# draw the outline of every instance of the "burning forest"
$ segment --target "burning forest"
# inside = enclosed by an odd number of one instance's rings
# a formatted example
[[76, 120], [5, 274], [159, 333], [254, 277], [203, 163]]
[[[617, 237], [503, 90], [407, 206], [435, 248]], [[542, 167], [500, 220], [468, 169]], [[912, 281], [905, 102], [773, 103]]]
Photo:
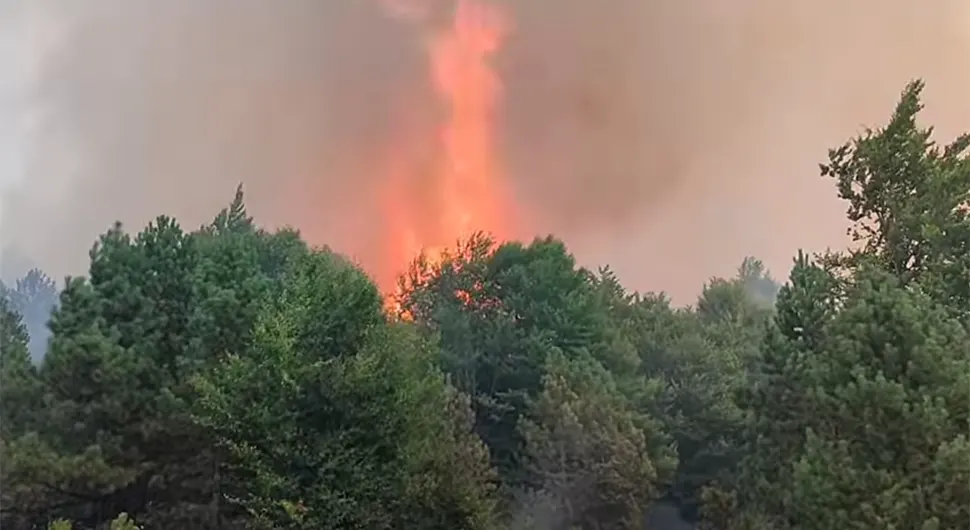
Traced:
[[[21, 119], [0, 125], [0, 528], [15, 530], [414, 530], [810, 530], [957, 529], [970, 522], [970, 349], [970, 68], [967, 0], [844, 2], [577, 0], [32, 0], [0, 7], [0, 58], [14, 41], [18, 67], [0, 70], [0, 118], [13, 100]], [[16, 79], [16, 99], [2, 82], [5, 74]]]

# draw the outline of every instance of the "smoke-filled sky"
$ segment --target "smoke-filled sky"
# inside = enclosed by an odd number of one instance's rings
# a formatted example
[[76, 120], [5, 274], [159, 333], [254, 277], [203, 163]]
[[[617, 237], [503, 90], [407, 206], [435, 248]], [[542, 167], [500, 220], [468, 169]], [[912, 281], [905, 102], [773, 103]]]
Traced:
[[[492, 0], [505, 6], [515, 23], [494, 64], [505, 85], [497, 123], [501, 158], [518, 204], [530, 219], [520, 236], [553, 233], [564, 238], [585, 265], [610, 263], [631, 288], [666, 291], [685, 303], [709, 276], [730, 274], [746, 254], [761, 257], [782, 277], [798, 247], [816, 250], [843, 244], [844, 216], [830, 183], [817, 176], [827, 148], [887, 119], [905, 82], [920, 76], [927, 81], [925, 118], [947, 139], [970, 128], [970, 4], [965, 0], [817, 0], [812, 2], [676, 0]], [[134, 229], [161, 212], [173, 214], [191, 228], [207, 220], [230, 199], [237, 181], [245, 183], [251, 212], [266, 225], [297, 225], [312, 242], [329, 244], [369, 263], [382, 220], [379, 190], [388, 152], [404, 153], [421, 165], [437, 112], [421, 31], [384, 14], [377, 0], [165, 0], [0, 0], [0, 235], [7, 271], [32, 262], [57, 275], [84, 272], [87, 251], [96, 236], [118, 218]]]

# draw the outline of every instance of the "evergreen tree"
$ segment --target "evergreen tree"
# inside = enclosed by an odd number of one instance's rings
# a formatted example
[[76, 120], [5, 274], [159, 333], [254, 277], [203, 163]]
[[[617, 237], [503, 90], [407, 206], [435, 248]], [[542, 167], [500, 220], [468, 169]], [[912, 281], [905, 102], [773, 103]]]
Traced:
[[822, 174], [835, 180], [840, 198], [848, 202], [849, 235], [862, 245], [858, 250], [835, 256], [832, 263], [851, 269], [864, 262], [872, 262], [889, 271], [903, 282], [920, 281], [936, 299], [946, 304], [962, 319], [970, 316], [970, 224], [970, 134], [964, 134], [942, 147], [932, 139], [933, 129], [920, 127], [916, 120], [923, 107], [921, 95], [925, 83], [918, 80], [907, 85], [888, 124], [877, 130], [872, 130], [829, 152], [829, 162], [821, 166]]
[[36, 412], [41, 404], [36, 370], [29, 356], [27, 331], [20, 316], [12, 307], [7, 297], [0, 296], [0, 405], [0, 438], [7, 440], [25, 433], [34, 426]]
[[526, 524], [535, 528], [632, 529], [641, 527], [645, 508], [659, 497], [664, 470], [670, 467], [670, 462], [653, 462], [647, 439], [661, 432], [658, 424], [645, 429], [637, 415], [633, 413], [608, 372], [595, 362], [569, 361], [560, 355], [550, 355], [543, 381], [543, 390], [536, 399], [534, 420], [524, 420], [521, 426], [526, 443], [528, 459], [538, 480], [538, 488], [533, 491], [525, 504], [530, 507]]
[[486, 453], [471, 432], [465, 405], [433, 367], [434, 349], [404, 324], [387, 327], [375, 288], [362, 273], [329, 252], [317, 252], [300, 261], [288, 275], [283, 298], [260, 315], [252, 348], [199, 378], [196, 383], [202, 397], [197, 410], [199, 421], [216, 432], [230, 456], [227, 472], [232, 478], [231, 498], [263, 524], [273, 528], [483, 528], [490, 518], [490, 476]]

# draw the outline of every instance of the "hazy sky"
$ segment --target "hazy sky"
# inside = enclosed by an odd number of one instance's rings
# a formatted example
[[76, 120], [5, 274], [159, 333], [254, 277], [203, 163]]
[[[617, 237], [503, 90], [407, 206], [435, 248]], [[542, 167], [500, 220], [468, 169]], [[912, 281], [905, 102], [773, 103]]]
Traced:
[[[797, 248], [817, 250], [842, 243], [843, 209], [816, 170], [829, 148], [888, 117], [902, 87], [915, 76], [928, 81], [926, 118], [946, 138], [970, 128], [970, 3], [965, 0], [817, 0], [813, 2], [678, 0], [498, 0], [515, 18], [514, 31], [495, 63], [506, 84], [499, 122], [501, 153], [520, 203], [534, 218], [525, 235], [551, 232], [564, 237], [585, 264], [611, 263], [632, 288], [667, 291], [686, 302], [710, 275], [730, 274], [745, 255], [758, 255], [783, 276]], [[314, 243], [327, 243], [367, 261], [378, 226], [377, 167], [390, 142], [421, 137], [436, 103], [430, 95], [420, 34], [380, 13], [376, 0], [165, 0], [0, 0], [0, 183], [22, 175], [20, 187], [3, 191], [0, 243], [57, 275], [83, 272], [87, 250], [96, 235], [118, 218], [136, 228], [160, 212], [175, 214], [190, 227], [205, 220], [229, 199], [238, 180], [247, 184], [251, 209], [264, 224], [297, 224]], [[27, 134], [26, 115], [36, 124]], [[426, 0], [444, 7], [449, 0]]]
[[12, 8], [0, 2], [0, 67], [0, 186], [6, 187], [11, 180], [20, 173], [17, 162], [20, 150], [17, 145], [16, 117], [17, 97], [17, 74], [14, 66], [16, 62], [17, 52], [16, 47], [18, 41], [15, 30], [18, 24], [13, 18], [14, 14]]
[[[40, 66], [42, 57], [56, 33], [41, 9], [32, 10], [26, 0], [0, 0], [0, 243], [9, 243], [15, 239], [8, 235], [10, 225], [16, 224], [16, 219], [9, 218], [2, 213], [12, 197], [9, 192], [24, 183], [26, 176], [26, 152], [28, 140], [28, 121], [38, 106], [28, 104], [30, 80]], [[6, 249], [0, 244], [0, 253]]]

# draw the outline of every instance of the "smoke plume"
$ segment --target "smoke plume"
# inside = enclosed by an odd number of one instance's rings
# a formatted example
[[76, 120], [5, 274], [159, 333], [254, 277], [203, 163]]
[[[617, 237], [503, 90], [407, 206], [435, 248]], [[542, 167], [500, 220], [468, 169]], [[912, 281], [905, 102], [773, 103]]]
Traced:
[[[887, 118], [905, 82], [920, 76], [928, 82], [926, 117], [946, 138], [970, 128], [970, 11], [965, 0], [853, 2], [822, 0], [813, 2], [670, 0], [493, 0], [506, 6], [514, 25], [494, 64], [504, 83], [498, 125], [501, 157], [519, 209], [527, 213], [520, 237], [549, 232], [565, 238], [585, 264], [611, 263], [630, 287], [665, 290], [685, 301], [710, 274], [730, 274], [745, 255], [757, 255], [782, 277], [796, 248], [818, 249], [843, 243], [844, 219], [832, 185], [816, 175], [826, 149]], [[135, 229], [160, 212], [175, 215], [192, 229], [227, 203], [237, 182], [245, 183], [251, 212], [265, 224], [298, 226], [313, 243], [327, 243], [367, 263], [379, 255], [374, 242], [384, 220], [379, 189], [390, 149], [416, 167], [426, 161], [439, 109], [430, 85], [424, 42], [414, 26], [389, 15], [378, 0], [168, 0], [160, 3], [141, 0], [22, 0], [33, 63], [24, 69], [25, 173], [19, 187], [4, 194], [0, 241], [55, 275], [83, 272], [87, 251], [97, 234], [119, 218]], [[437, 12], [450, 2], [437, 0]]]

